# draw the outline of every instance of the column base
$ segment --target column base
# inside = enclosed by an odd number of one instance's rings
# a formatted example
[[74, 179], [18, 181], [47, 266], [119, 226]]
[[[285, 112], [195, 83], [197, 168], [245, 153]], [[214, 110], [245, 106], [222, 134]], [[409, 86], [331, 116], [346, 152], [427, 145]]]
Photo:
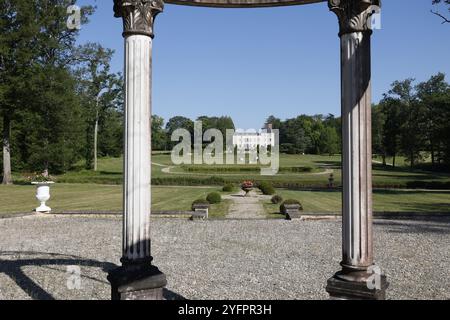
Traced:
[[[356, 271], [354, 275], [346, 271], [338, 271], [332, 278], [328, 279], [326, 289], [330, 296], [330, 300], [385, 300], [385, 294], [389, 284], [385, 275], [370, 274], [362, 271]], [[366, 276], [362, 275], [365, 273]]]
[[130, 263], [123, 262], [122, 266], [112, 270], [108, 274], [107, 278], [111, 285], [111, 300], [163, 300], [163, 290], [167, 283], [165, 274], [160, 271], [157, 267], [152, 265], [147, 261], [140, 261], [142, 262]]

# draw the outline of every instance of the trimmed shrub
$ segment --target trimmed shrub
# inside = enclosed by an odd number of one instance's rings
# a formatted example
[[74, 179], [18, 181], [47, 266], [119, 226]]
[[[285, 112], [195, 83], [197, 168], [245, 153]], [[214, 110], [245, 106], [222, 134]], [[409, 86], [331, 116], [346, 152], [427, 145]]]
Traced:
[[225, 192], [233, 192], [231, 191], [235, 190], [234, 185], [232, 184], [227, 184], [223, 186], [222, 191]]
[[278, 204], [282, 202], [283, 200], [283, 198], [279, 195], [275, 195], [271, 198], [271, 202], [274, 204]]
[[220, 173], [225, 172], [259, 172], [261, 167], [258, 165], [247, 165], [243, 166], [233, 165], [211, 165], [207, 166], [203, 165], [181, 165], [182, 169], [187, 172], [216, 172]]
[[205, 199], [197, 199], [192, 202], [191, 208], [194, 212], [194, 205], [199, 205], [197, 204], [205, 205], [209, 205], [209, 202]]
[[181, 177], [162, 177], [152, 178], [152, 185], [175, 185], [190, 186], [205, 185], [212, 186], [210, 185], [224, 186], [225, 181], [222, 177], [213, 176], [206, 178], [201, 178], [186, 176]]
[[217, 192], [212, 192], [207, 195], [206, 200], [209, 202], [207, 203], [213, 204], [220, 203], [222, 199], [220, 194]]
[[303, 210], [303, 208], [301, 204], [298, 200], [292, 199], [286, 199], [280, 206], [280, 212], [285, 213], [285, 205], [289, 205], [298, 204], [300, 206], [299, 209], [299, 210]]
[[[180, 165], [184, 172], [193, 172], [216, 173], [236, 172], [247, 173], [259, 173], [261, 170], [261, 168], [267, 168], [266, 166], [256, 165], [211, 165], [207, 166], [203, 165]], [[314, 168], [307, 166], [288, 166], [284, 167], [279, 167], [279, 172], [291, 172], [304, 173], [313, 172]]]
[[273, 195], [275, 194], [275, 190], [271, 183], [267, 182], [268, 181], [263, 181], [258, 184], [258, 187], [264, 195]]
[[301, 166], [295, 166], [293, 167], [281, 167], [279, 168], [279, 172], [285, 172], [302, 173], [309, 173], [314, 171], [314, 169], [312, 167], [306, 166], [305, 167]]
[[410, 181], [406, 183], [407, 188], [412, 189], [423, 189], [442, 190], [446, 190], [450, 189], [450, 182], [432, 181]]

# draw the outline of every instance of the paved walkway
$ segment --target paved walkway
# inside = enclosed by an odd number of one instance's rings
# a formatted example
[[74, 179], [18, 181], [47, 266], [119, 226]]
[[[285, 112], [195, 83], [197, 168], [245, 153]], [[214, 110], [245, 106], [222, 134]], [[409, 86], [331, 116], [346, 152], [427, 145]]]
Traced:
[[233, 202], [230, 206], [227, 216], [228, 219], [263, 219], [266, 217], [264, 208], [260, 200], [267, 200], [271, 197], [258, 194], [255, 190], [251, 191], [246, 197], [244, 191], [240, 190], [240, 193], [224, 196], [222, 198], [232, 200]]

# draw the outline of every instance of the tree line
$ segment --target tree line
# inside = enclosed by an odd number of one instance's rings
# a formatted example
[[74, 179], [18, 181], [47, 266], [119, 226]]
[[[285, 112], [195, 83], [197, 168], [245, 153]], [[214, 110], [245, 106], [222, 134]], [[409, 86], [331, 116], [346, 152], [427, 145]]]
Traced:
[[[49, 172], [56, 174], [64, 172], [81, 163], [87, 169], [97, 170], [97, 158], [101, 156], [120, 156], [123, 151], [123, 75], [111, 71], [110, 64], [114, 52], [96, 43], [77, 45], [78, 29], [71, 30], [67, 26], [67, 7], [75, 2], [71, 0], [2, 0], [0, 4], [0, 108], [2, 140], [2, 152], [3, 184], [12, 183], [12, 172]], [[450, 163], [450, 90], [444, 74], [440, 73], [417, 85], [413, 79], [394, 82], [381, 101], [373, 107], [373, 153], [381, 156], [384, 162], [391, 157], [395, 167], [399, 155], [405, 157], [412, 168], [429, 159], [434, 168], [448, 167]], [[341, 148], [341, 118], [330, 115], [301, 115], [294, 118], [282, 120], [272, 115], [265, 122], [280, 131], [280, 152], [295, 154], [338, 154]], [[194, 121], [182, 116], [174, 116], [166, 122], [159, 116], [153, 114], [151, 128], [153, 150], [170, 150], [176, 143], [169, 139], [175, 129], [184, 128], [193, 133]], [[226, 129], [235, 129], [234, 121], [228, 116], [212, 117], [202, 116], [195, 119], [202, 121], [204, 131], [210, 128], [217, 128], [225, 135]], [[81, 10], [81, 24], [87, 24], [96, 7], [84, 6]]]
[[[429, 163], [432, 169], [448, 169], [450, 165], [450, 85], [446, 82], [444, 73], [438, 73], [426, 81], [415, 84], [415, 80], [411, 78], [405, 80], [393, 82], [389, 91], [384, 94], [380, 102], [372, 106], [372, 144], [373, 154], [381, 156], [383, 164], [387, 164], [386, 158], [392, 158], [391, 166], [396, 167], [398, 157], [402, 156], [411, 168], [423, 166], [424, 163]], [[280, 151], [286, 153], [300, 154], [304, 153], [313, 154], [331, 154], [340, 153], [341, 147], [341, 119], [330, 114], [326, 116], [320, 115], [311, 116], [303, 115], [283, 121], [271, 115], [265, 123], [271, 123], [274, 129], [279, 129], [280, 137]]]
[[[67, 8], [75, 2], [71, 0], [5, 0], [0, 2], [0, 108], [2, 139], [2, 151], [3, 183], [8, 184], [12, 182], [11, 168], [15, 171], [60, 173], [69, 170], [77, 161], [84, 160], [86, 168], [96, 168], [96, 155], [112, 155], [119, 156], [122, 152], [123, 82], [122, 75], [110, 72], [110, 61], [114, 52], [96, 43], [90, 43], [80, 46], [76, 44], [79, 30], [68, 28], [67, 21], [68, 17]], [[83, 6], [81, 10], [81, 23], [86, 24], [95, 10], [93, 6]]]
[[381, 156], [385, 165], [387, 157], [392, 157], [392, 165], [396, 167], [396, 157], [404, 156], [412, 169], [429, 159], [432, 167], [437, 169], [448, 168], [450, 163], [450, 85], [446, 82], [444, 73], [438, 73], [426, 81], [416, 84], [413, 78], [400, 81], [395, 81], [379, 103], [373, 107], [372, 118], [373, 152]]
[[291, 154], [331, 154], [339, 153], [341, 140], [340, 132], [341, 124], [341, 119], [330, 114], [326, 116], [322, 115], [316, 115], [312, 116], [306, 115], [301, 115], [294, 118], [287, 119], [283, 121], [273, 115], [268, 117], [266, 121], [266, 127], [269, 123], [273, 129], [279, 129], [279, 134], [280, 152]]
[[[339, 152], [340, 144], [340, 138], [339, 134], [340, 126], [340, 119], [331, 114], [327, 116], [317, 115], [313, 116], [303, 115], [283, 121], [273, 116], [268, 117], [264, 127], [270, 124], [273, 129], [279, 129], [280, 152], [284, 153], [295, 154], [307, 153], [314, 154], [334, 154]], [[194, 138], [194, 120], [181, 116], [176, 116], [169, 119], [164, 126], [164, 119], [156, 115], [152, 115], [152, 150], [171, 150], [179, 141], [171, 141], [172, 134], [176, 129], [181, 128], [188, 130], [191, 134], [192, 139]], [[210, 128], [215, 128], [222, 132], [223, 137], [225, 137], [227, 129], [235, 129], [234, 123], [231, 117], [227, 116], [214, 117], [200, 116], [195, 121], [201, 121], [203, 133]], [[195, 142], [191, 141], [192, 146]]]
[[[184, 116], [175, 116], [169, 119], [165, 125], [162, 117], [156, 115], [152, 115], [151, 135], [152, 143], [152, 150], [171, 150], [179, 141], [171, 141], [172, 133], [178, 129], [185, 129], [190, 133], [192, 141], [190, 145], [194, 145], [194, 121]], [[235, 129], [234, 123], [231, 117], [227, 116], [211, 116], [213, 117], [205, 116], [198, 116], [195, 121], [201, 121], [202, 127], [202, 136], [207, 129], [218, 129], [225, 138], [227, 129]]]

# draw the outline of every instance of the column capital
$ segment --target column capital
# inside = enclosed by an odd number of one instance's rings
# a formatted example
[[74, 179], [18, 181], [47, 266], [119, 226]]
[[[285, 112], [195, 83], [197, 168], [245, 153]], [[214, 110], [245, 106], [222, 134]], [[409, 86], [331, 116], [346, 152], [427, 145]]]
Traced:
[[328, 0], [329, 9], [338, 16], [340, 30], [339, 35], [356, 32], [371, 31], [371, 16], [375, 13], [379, 12], [381, 5], [381, 0]]
[[155, 17], [161, 12], [163, 11], [164, 5], [163, 0], [114, 0], [114, 17], [122, 17], [124, 29], [123, 35], [146, 35], [153, 38], [154, 36], [153, 29]]

